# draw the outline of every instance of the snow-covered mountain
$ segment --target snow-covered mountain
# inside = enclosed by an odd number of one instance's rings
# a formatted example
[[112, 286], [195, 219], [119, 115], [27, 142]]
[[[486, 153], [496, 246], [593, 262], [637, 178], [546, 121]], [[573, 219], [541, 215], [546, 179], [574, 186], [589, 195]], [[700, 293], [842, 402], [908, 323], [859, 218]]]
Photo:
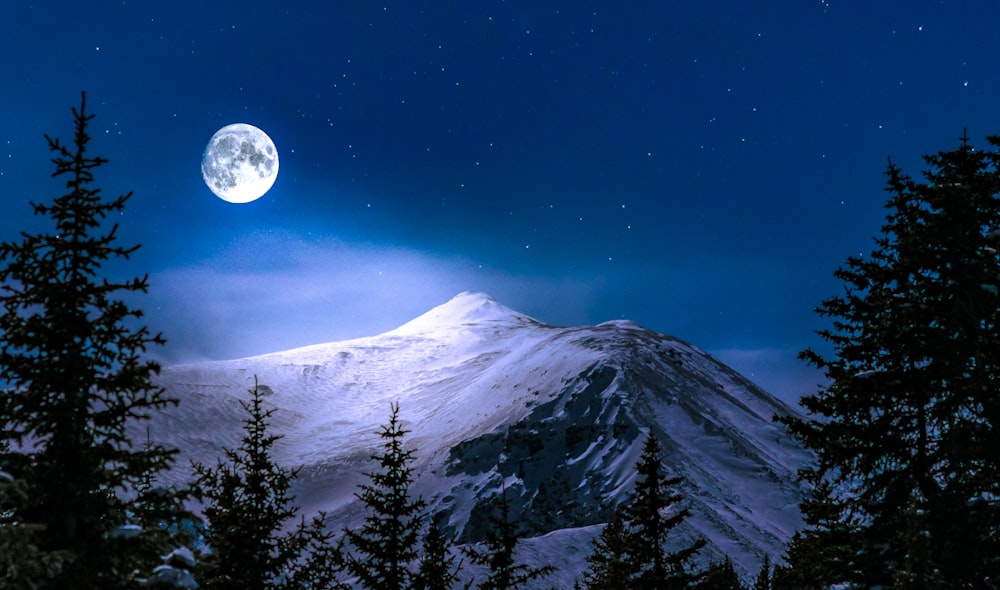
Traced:
[[571, 328], [548, 326], [507, 308], [483, 293], [465, 292], [397, 329], [377, 336], [317, 345], [238, 360], [177, 365], [163, 369], [159, 382], [182, 403], [154, 421], [152, 436], [184, 449], [183, 466], [189, 458], [212, 464], [223, 448], [238, 445], [244, 414], [238, 402], [257, 378], [277, 412], [272, 419], [275, 432], [285, 435], [276, 448], [276, 459], [287, 467], [302, 467], [296, 487], [298, 502], [307, 512], [326, 509], [337, 527], [357, 522], [362, 515], [354, 494], [373, 466], [368, 458], [381, 442], [376, 433], [388, 419], [391, 403], [398, 401], [409, 447], [415, 450], [418, 479], [414, 488], [444, 520], [459, 542], [476, 541], [483, 533], [489, 500], [503, 485], [526, 538], [521, 548], [525, 559], [558, 565], [560, 574], [544, 582], [567, 588], [584, 568], [591, 538], [630, 489], [645, 433], [651, 430], [660, 438], [668, 471], [683, 478], [680, 491], [693, 512], [678, 537], [708, 539], [702, 560], [729, 554], [745, 573], [755, 574], [764, 552], [776, 557], [801, 520], [796, 506], [801, 492], [794, 475], [810, 458], [771, 418], [794, 411], [697, 347], [626, 321]]

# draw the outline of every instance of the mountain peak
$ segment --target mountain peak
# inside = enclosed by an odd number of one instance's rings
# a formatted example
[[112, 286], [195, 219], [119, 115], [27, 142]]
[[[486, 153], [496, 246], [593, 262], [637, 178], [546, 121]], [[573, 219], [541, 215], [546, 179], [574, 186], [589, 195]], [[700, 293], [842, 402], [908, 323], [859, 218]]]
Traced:
[[432, 309], [389, 333], [396, 335], [430, 332], [474, 324], [507, 325], [511, 326], [529, 324], [540, 324], [536, 320], [500, 304], [491, 296], [485, 293], [476, 291], [463, 291], [448, 301]]
[[[343, 342], [335, 342], [252, 358], [165, 367], [156, 380], [181, 405], [159, 414], [150, 434], [134, 433], [185, 451], [179, 465], [211, 461], [239, 443], [243, 417], [237, 400], [257, 379], [275, 413], [273, 427], [282, 438], [274, 457], [283, 467], [301, 468], [294, 492], [303, 515], [323, 510], [332, 531], [353, 526], [362, 518], [356, 492], [377, 443], [375, 439], [392, 403], [399, 403], [415, 454], [413, 494], [427, 499], [430, 513], [441, 513], [444, 532], [458, 545], [484, 539], [497, 496], [504, 493], [522, 534], [535, 537], [524, 545], [532, 563], [563, 563], [552, 585], [569, 589], [585, 564], [578, 547], [586, 547], [631, 491], [646, 432], [660, 440], [663, 464], [693, 515], [678, 528], [678, 538], [709, 541], [697, 560], [704, 565], [729, 555], [745, 577], [757, 572], [763, 555], [777, 555], [802, 522], [797, 506], [804, 491], [794, 476], [814, 459], [770, 419], [793, 411], [694, 346], [624, 320], [567, 328], [543, 325], [479, 292], [463, 292], [390, 333]], [[172, 482], [184, 481], [185, 473], [174, 473]]]

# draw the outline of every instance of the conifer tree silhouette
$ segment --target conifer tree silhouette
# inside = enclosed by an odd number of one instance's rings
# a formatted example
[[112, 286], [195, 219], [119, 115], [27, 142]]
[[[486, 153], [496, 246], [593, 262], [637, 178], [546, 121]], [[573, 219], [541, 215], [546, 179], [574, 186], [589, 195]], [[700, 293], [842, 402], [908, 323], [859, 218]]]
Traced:
[[203, 536], [211, 552], [204, 560], [198, 579], [204, 589], [227, 589], [258, 590], [305, 587], [319, 589], [340, 587], [334, 581], [340, 564], [339, 553], [331, 544], [331, 535], [325, 531], [322, 513], [307, 522], [303, 516], [294, 529], [284, 532], [286, 525], [299, 514], [289, 490], [297, 472], [276, 465], [272, 455], [273, 444], [282, 437], [270, 432], [269, 421], [275, 410], [263, 408], [263, 395], [255, 377], [249, 401], [239, 401], [247, 415], [244, 424], [244, 435], [238, 449], [225, 449], [225, 459], [210, 467], [197, 463], [193, 466], [198, 479], [195, 486], [207, 501], [204, 512], [208, 525]]
[[420, 560], [420, 565], [413, 584], [414, 590], [449, 590], [458, 580], [458, 574], [461, 564], [456, 556], [450, 554], [450, 545], [439, 527], [432, 523], [428, 527], [423, 540], [423, 550]]
[[691, 513], [685, 508], [676, 510], [672, 513], [663, 513], [666, 509], [676, 505], [682, 498], [669, 489], [681, 482], [680, 478], [671, 478], [664, 475], [660, 456], [661, 448], [655, 436], [650, 432], [645, 439], [642, 454], [636, 466], [638, 478], [631, 496], [622, 509], [628, 528], [628, 534], [630, 541], [628, 565], [630, 570], [630, 588], [656, 590], [688, 588], [695, 580], [695, 576], [688, 570], [688, 562], [705, 543], [700, 540], [685, 548], [672, 552], [667, 551], [668, 534]]
[[[148, 347], [163, 344], [163, 337], [137, 325], [143, 313], [123, 301], [127, 296], [148, 291], [146, 276], [117, 281], [106, 274], [105, 264], [128, 259], [138, 246], [121, 246], [117, 236], [118, 226], [107, 219], [122, 212], [133, 193], [106, 200], [93, 185], [95, 170], [108, 161], [88, 154], [90, 120], [84, 93], [78, 110], [73, 108], [74, 136], [70, 146], [46, 135], [55, 170], [53, 177], [65, 181], [66, 192], [48, 203], [31, 203], [35, 214], [49, 219], [54, 227], [39, 233], [23, 232], [18, 241], [0, 243], [0, 412], [1, 469], [12, 476], [23, 495], [0, 519], [5, 527], [18, 522], [38, 524], [32, 535], [38, 550], [56, 558], [39, 588], [119, 588], [131, 583], [135, 571], [151, 568], [168, 548], [166, 537], [145, 530], [137, 539], [120, 533], [129, 522], [130, 500], [140, 482], [170, 467], [174, 452], [159, 445], [140, 446], [129, 438], [128, 425], [176, 403], [151, 381], [160, 366], [144, 357]], [[167, 503], [175, 500], [168, 494], [160, 497]]]
[[399, 590], [410, 587], [414, 576], [409, 566], [417, 559], [419, 535], [424, 515], [425, 502], [421, 498], [411, 499], [408, 489], [413, 480], [412, 450], [404, 448], [403, 439], [408, 432], [399, 421], [399, 404], [392, 404], [389, 422], [379, 434], [383, 441], [383, 451], [372, 456], [381, 469], [367, 474], [371, 482], [361, 485], [361, 491], [357, 496], [365, 505], [367, 512], [364, 523], [359, 530], [345, 530], [346, 540], [355, 550], [346, 556], [349, 571], [359, 579], [364, 588], [383, 590]]
[[586, 558], [589, 568], [584, 574], [584, 582], [589, 590], [629, 590], [631, 572], [629, 566], [630, 537], [621, 513], [617, 510], [612, 518], [603, 528], [600, 535], [592, 541], [591, 553]]
[[475, 586], [479, 590], [509, 590], [523, 587], [525, 583], [547, 576], [555, 571], [554, 567], [547, 565], [539, 567], [532, 567], [517, 561], [515, 554], [518, 541], [515, 523], [511, 521], [509, 505], [506, 496], [506, 488], [502, 488], [497, 500], [498, 514], [492, 518], [493, 526], [488, 529], [483, 543], [485, 547], [481, 549], [474, 546], [465, 546], [464, 551], [474, 564], [485, 566], [488, 570], [487, 578]]
[[744, 587], [737, 574], [733, 563], [730, 557], [727, 556], [722, 562], [712, 564], [700, 577], [701, 578], [694, 587], [698, 590], [744, 590]]
[[800, 356], [825, 372], [829, 384], [800, 401], [811, 416], [783, 418], [794, 434], [820, 457], [817, 468], [804, 474], [818, 491], [804, 511], [822, 517], [823, 522], [810, 524], [789, 550], [789, 565], [829, 576], [826, 581], [866, 586], [941, 588], [988, 587], [1000, 583], [1000, 454], [1000, 403], [997, 396], [1000, 368], [1000, 137], [988, 137], [986, 149], [975, 149], [964, 133], [957, 148], [925, 157], [928, 168], [918, 182], [890, 162], [887, 170], [888, 214], [871, 254], [850, 257], [834, 274], [843, 284], [840, 294], [824, 300], [816, 312], [830, 320], [830, 327], [818, 332], [830, 345], [832, 355], [806, 349]]
[[762, 564], [757, 576], [756, 576], [752, 590], [772, 590], [772, 567], [770, 555], [765, 554]]

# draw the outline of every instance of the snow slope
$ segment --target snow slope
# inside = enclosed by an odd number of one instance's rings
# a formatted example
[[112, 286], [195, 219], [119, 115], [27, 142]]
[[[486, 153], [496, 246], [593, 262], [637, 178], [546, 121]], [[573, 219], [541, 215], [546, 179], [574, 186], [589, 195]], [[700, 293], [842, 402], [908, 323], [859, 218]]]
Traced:
[[376, 433], [389, 416], [390, 404], [398, 401], [419, 476], [414, 486], [462, 543], [480, 539], [493, 497], [503, 487], [527, 538], [521, 547], [526, 559], [560, 563], [560, 576], [544, 582], [567, 588], [583, 568], [590, 541], [615, 505], [627, 496], [645, 433], [652, 430], [663, 444], [667, 469], [684, 480], [680, 490], [693, 511], [677, 538], [708, 538], [703, 561], [728, 553], [745, 573], [754, 574], [764, 553], [779, 556], [783, 544], [801, 523], [796, 506], [801, 492], [794, 475], [811, 458], [770, 419], [794, 411], [693, 345], [625, 321], [570, 328], [548, 326], [507, 308], [483, 293], [466, 292], [396, 329], [378, 336], [318, 345], [237, 360], [179, 365], [165, 368], [158, 379], [182, 404], [156, 419], [151, 435], [183, 449], [185, 457], [212, 464], [224, 446], [237, 446], [243, 414], [238, 402], [257, 378], [277, 411], [273, 428], [285, 436], [276, 447], [276, 459], [286, 467], [302, 467], [295, 492], [305, 511], [327, 510], [336, 528], [356, 522], [362, 515], [353, 494], [372, 466], [369, 457], [379, 443]]

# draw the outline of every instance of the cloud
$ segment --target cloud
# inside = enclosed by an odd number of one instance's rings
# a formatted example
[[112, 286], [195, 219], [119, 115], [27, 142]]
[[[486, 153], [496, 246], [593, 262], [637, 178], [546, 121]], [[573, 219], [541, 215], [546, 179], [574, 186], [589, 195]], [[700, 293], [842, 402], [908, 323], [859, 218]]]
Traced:
[[485, 267], [462, 257], [445, 257], [408, 249], [268, 232], [242, 237], [194, 265], [165, 268], [150, 274], [150, 292], [139, 305], [145, 310], [147, 323], [152, 329], [162, 331], [169, 344], [155, 354], [166, 363], [208, 359], [238, 358], [311, 344], [379, 334], [402, 324], [465, 290], [480, 290], [492, 294], [507, 306], [532, 315], [563, 303], [557, 317], [538, 317], [552, 323], [586, 317], [598, 285], [570, 279], [520, 275]]
[[716, 357], [783, 400], [795, 406], [802, 395], [814, 393], [823, 376], [796, 358], [799, 347], [725, 346], [736, 337], [746, 342], [782, 342], [783, 333], [771, 333], [772, 322], [741, 309], [739, 317], [723, 313], [716, 296], [731, 289], [703, 282], [707, 279], [685, 267], [669, 271], [640, 265], [625, 271], [612, 266], [556, 275], [549, 269], [517, 273], [461, 256], [449, 256], [413, 249], [269, 230], [248, 234], [224, 243], [194, 263], [163, 267], [150, 273], [150, 293], [133, 303], [145, 310], [147, 326], [164, 334], [168, 345], [152, 353], [164, 363], [238, 358], [320, 343], [375, 335], [391, 330], [466, 290], [486, 291], [507, 306], [553, 325], [594, 324], [617, 318], [632, 319], [652, 329], [672, 333], [711, 351]]

